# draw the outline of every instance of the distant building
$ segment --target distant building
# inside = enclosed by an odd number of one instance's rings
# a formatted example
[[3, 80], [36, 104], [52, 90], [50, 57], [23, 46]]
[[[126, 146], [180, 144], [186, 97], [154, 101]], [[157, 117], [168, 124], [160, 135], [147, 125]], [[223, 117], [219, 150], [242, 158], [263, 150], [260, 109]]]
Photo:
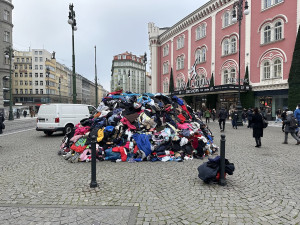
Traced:
[[[239, 48], [241, 53], [240, 70], [240, 75], [243, 91], [249, 88], [254, 91], [256, 107], [267, 108], [275, 117], [275, 110], [287, 106], [288, 96], [288, 80], [295, 42], [300, 21], [300, 0], [248, 0], [250, 15], [243, 15], [241, 22], [241, 32], [239, 37], [239, 23], [232, 20], [233, 10], [233, 5], [237, 0], [210, 0], [205, 4], [169, 28], [159, 28], [153, 23], [148, 24], [151, 63], [152, 91], [157, 92], [169, 93], [170, 72], [172, 67], [173, 73], [175, 90], [173, 94], [184, 96], [193, 96], [195, 109], [201, 107], [208, 94], [218, 94], [217, 107], [224, 106], [228, 109], [236, 106], [238, 98]], [[248, 86], [243, 85], [247, 67], [249, 72]], [[214, 88], [208, 88], [212, 73], [214, 77]], [[195, 72], [191, 70], [195, 64]]]
[[4, 106], [8, 106], [9, 104], [9, 78], [10, 74], [9, 67], [9, 60], [5, 57], [4, 53], [7, 49], [9, 47], [13, 48], [12, 43], [13, 43], [12, 38], [13, 25], [12, 22], [12, 11], [14, 7], [11, 0], [0, 0], [0, 50], [1, 48], [0, 55], [0, 112], [4, 112]]
[[139, 55], [139, 57], [128, 52], [114, 56], [112, 63], [111, 86], [111, 92], [119, 88], [123, 89], [123, 91], [128, 91], [138, 93], [144, 93], [145, 91], [146, 68], [146, 66], [144, 63], [144, 57]]

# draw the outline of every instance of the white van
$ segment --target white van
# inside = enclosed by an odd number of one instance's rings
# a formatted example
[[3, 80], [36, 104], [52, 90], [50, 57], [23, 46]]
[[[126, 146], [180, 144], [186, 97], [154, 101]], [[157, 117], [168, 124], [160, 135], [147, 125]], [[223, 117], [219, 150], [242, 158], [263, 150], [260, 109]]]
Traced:
[[39, 109], [38, 113], [36, 131], [43, 131], [45, 134], [50, 135], [54, 132], [59, 131], [66, 133], [73, 129], [75, 125], [79, 123], [82, 119], [87, 118], [91, 116], [96, 112], [96, 108], [94, 106], [82, 104], [42, 104]]

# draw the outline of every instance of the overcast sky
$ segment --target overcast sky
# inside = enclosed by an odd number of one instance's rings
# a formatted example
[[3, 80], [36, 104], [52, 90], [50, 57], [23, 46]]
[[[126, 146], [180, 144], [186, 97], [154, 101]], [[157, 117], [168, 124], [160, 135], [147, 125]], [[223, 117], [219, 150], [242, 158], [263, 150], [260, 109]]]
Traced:
[[69, 8], [69, 3], [73, 3], [78, 29], [75, 33], [75, 43], [76, 71], [88, 79], [94, 82], [95, 75], [94, 52], [94, 46], [97, 46], [97, 71], [99, 82], [103, 85], [106, 90], [110, 90], [111, 66], [113, 56], [128, 51], [139, 56], [147, 52], [148, 58], [148, 62], [150, 61], [148, 41], [148, 22], [154, 22], [157, 27], [170, 27], [210, 0], [73, 0], [73, 2], [65, 0], [13, 0], [14, 9], [13, 12], [13, 44], [15, 49], [21, 51], [23, 50], [44, 48], [50, 52], [55, 51], [57, 61], [71, 68], [72, 64], [72, 37], [71, 26], [67, 23]]

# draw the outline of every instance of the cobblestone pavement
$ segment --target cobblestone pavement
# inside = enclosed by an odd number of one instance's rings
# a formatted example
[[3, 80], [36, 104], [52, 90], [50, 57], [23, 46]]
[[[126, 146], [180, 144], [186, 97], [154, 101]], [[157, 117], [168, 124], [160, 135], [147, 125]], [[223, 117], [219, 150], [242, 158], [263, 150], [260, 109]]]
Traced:
[[[290, 136], [288, 145], [282, 145], [284, 135], [279, 127], [268, 127], [265, 131], [262, 141], [262, 148], [254, 148], [255, 142], [252, 136], [252, 130], [245, 127], [240, 127], [236, 130], [231, 128], [230, 124], [226, 124], [226, 158], [235, 164], [236, 170], [232, 176], [227, 176], [227, 186], [221, 186], [214, 184], [204, 184], [198, 177], [197, 167], [208, 159], [180, 162], [145, 162], [127, 163], [97, 162], [97, 181], [100, 187], [93, 189], [89, 188], [91, 163], [79, 163], [73, 164], [64, 160], [57, 152], [62, 136], [56, 135], [49, 137], [44, 136], [41, 132], [31, 131], [0, 137], [0, 218], [0, 224], [129, 224], [270, 224], [300, 224], [300, 168], [299, 164], [300, 152], [300, 146], [295, 145], [296, 141]], [[214, 133], [216, 144], [220, 144], [220, 133], [216, 122], [209, 126]]]

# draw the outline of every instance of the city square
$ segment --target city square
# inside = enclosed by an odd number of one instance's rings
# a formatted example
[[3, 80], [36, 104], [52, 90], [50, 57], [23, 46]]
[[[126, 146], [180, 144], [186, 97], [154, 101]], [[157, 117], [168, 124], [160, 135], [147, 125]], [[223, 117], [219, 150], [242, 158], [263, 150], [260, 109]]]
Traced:
[[[34, 130], [7, 135], [1, 138], [1, 152], [0, 207], [2, 224], [296, 224], [300, 222], [299, 209], [299, 166], [297, 160], [300, 153], [299, 148], [290, 137], [288, 145], [282, 145], [283, 135], [280, 125], [271, 125], [265, 129], [261, 148], [254, 148], [255, 143], [252, 137], [252, 130], [244, 126], [237, 129], [232, 129], [231, 124], [227, 122], [224, 134], [226, 135], [226, 158], [235, 165], [234, 175], [226, 177], [227, 185], [223, 186], [214, 183], [206, 184], [198, 178], [197, 167], [207, 160], [207, 156], [204, 160], [197, 159], [181, 162], [138, 162], [134, 163], [122, 162], [116, 163], [108, 161], [97, 162], [97, 180], [99, 187], [90, 189], [91, 173], [91, 164], [83, 162], [72, 164], [56, 154], [63, 136], [59, 134], [48, 137]], [[209, 126], [215, 137], [215, 143], [219, 145], [220, 134], [217, 122], [211, 122]]]
[[68, 2], [64, 0], [0, 0], [0, 110], [0, 224], [15, 225], [89, 224], [93, 225], [218, 224], [285, 224], [300, 225], [300, 168], [298, 164], [300, 139], [300, 0], [204, 0], [192, 1], [165, 0], [155, 4], [149, 1], [131, 0], [100, 1], [92, 0]]

